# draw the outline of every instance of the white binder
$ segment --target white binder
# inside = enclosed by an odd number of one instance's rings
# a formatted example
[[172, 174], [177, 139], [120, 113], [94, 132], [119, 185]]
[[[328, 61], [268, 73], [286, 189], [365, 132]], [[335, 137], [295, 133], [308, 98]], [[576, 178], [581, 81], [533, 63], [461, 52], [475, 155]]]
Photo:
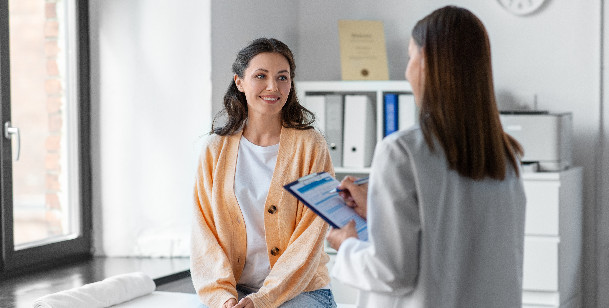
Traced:
[[325, 117], [326, 121], [325, 126], [326, 131], [325, 135], [332, 162], [334, 167], [340, 167], [344, 164], [342, 162], [343, 156], [343, 95], [336, 94], [326, 95], [325, 110]]
[[410, 94], [400, 94], [398, 97], [398, 126], [400, 130], [406, 129], [412, 126], [416, 123], [417, 112], [417, 108], [415, 102], [414, 95]]
[[323, 133], [325, 133], [326, 128], [325, 125], [326, 122], [325, 117], [325, 95], [307, 95], [305, 97], [304, 104], [303, 104], [305, 108], [314, 113], [316, 119], [313, 125], [315, 127]]
[[370, 166], [376, 142], [376, 114], [373, 102], [367, 95], [345, 95], [344, 108], [343, 151], [343, 167], [348, 167], [361, 168]]

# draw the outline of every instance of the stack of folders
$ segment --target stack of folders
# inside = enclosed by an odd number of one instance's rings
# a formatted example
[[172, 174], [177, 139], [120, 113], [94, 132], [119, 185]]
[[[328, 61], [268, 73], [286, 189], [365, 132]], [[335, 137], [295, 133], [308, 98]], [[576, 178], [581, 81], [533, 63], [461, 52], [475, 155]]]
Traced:
[[413, 126], [416, 122], [416, 107], [413, 94], [407, 94], [385, 93], [384, 96], [384, 118], [383, 116], [384, 122], [384, 137], [396, 131], [405, 129]]
[[306, 108], [314, 113], [316, 117], [316, 127], [325, 135], [334, 167], [346, 167], [361, 168], [370, 166], [376, 141], [376, 110], [372, 99], [367, 95], [351, 95], [330, 94], [326, 95], [306, 95], [304, 104]]
[[316, 118], [314, 126], [324, 134], [327, 142], [332, 162], [335, 167], [342, 166], [343, 157], [343, 116], [344, 108], [343, 95], [337, 94], [330, 94], [326, 95], [307, 95], [305, 98], [305, 107], [309, 110], [314, 113]]
[[[304, 105], [307, 109], [314, 113], [316, 118], [314, 126], [325, 135], [333, 164], [336, 167], [364, 168], [370, 166], [374, 149], [376, 144], [376, 108], [372, 98], [367, 95], [318, 94], [305, 96]], [[416, 124], [416, 107], [413, 94], [408, 93], [383, 93], [383, 136], [386, 136], [398, 130], [406, 129]]]

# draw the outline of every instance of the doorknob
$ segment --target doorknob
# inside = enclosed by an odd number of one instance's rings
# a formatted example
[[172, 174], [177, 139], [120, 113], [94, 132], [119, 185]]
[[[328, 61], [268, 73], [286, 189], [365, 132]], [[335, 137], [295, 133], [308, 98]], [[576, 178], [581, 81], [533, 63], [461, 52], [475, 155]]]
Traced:
[[19, 161], [20, 151], [20, 137], [19, 128], [11, 126], [11, 122], [7, 120], [4, 125], [4, 137], [9, 140], [12, 140], [13, 135], [16, 135], [17, 139], [17, 143], [16, 152], [17, 152], [15, 161]]

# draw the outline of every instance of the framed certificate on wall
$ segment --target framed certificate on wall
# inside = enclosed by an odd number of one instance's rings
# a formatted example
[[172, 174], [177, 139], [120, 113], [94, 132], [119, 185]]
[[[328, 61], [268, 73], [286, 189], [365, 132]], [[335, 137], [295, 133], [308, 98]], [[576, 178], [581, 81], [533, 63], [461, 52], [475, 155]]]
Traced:
[[339, 20], [338, 24], [339, 30], [341, 69], [342, 80], [389, 80], [386, 48], [385, 41], [383, 24], [381, 21], [361, 20]]

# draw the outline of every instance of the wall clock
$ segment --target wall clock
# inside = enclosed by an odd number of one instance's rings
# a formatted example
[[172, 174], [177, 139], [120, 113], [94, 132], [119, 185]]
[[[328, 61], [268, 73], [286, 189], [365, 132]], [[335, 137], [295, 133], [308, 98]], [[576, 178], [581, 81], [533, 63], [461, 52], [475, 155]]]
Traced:
[[515, 15], [525, 15], [530, 14], [534, 12], [540, 8], [546, 0], [496, 0], [501, 4], [503, 8]]

